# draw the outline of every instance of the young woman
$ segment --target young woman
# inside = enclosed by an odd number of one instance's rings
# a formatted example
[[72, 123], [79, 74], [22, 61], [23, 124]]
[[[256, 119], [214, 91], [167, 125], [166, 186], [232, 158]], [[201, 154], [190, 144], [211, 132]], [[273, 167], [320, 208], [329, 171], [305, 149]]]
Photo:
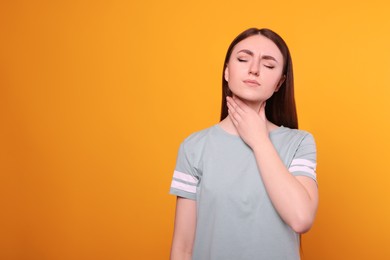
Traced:
[[298, 125], [294, 97], [293, 73], [291, 57], [287, 46], [282, 38], [271, 30], [251, 28], [238, 35], [231, 44], [227, 52], [223, 69], [223, 93], [221, 119], [220, 123], [191, 135], [181, 144], [171, 186], [170, 193], [177, 196], [175, 226], [171, 251], [171, 260], [252, 260], [299, 259], [300, 234], [309, 230], [314, 220], [318, 202], [318, 194], [315, 169], [316, 165], [316, 148], [314, 140], [310, 133], [297, 129]]

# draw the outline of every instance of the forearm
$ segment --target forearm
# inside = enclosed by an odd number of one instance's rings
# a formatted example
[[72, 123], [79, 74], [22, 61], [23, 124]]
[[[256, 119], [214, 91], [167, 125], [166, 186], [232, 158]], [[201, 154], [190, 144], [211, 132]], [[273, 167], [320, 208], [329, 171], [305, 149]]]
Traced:
[[192, 258], [193, 239], [186, 239], [186, 236], [183, 236], [183, 234], [177, 234], [179, 233], [175, 231], [172, 243], [170, 260], [191, 260]]
[[294, 230], [299, 233], [302, 233], [307, 231], [313, 223], [316, 211], [316, 198], [312, 198], [306, 188], [299, 182], [297, 178], [290, 173], [280, 158], [277, 152], [269, 138], [264, 138], [259, 145], [254, 146], [253, 149], [260, 173], [267, 192], [275, 208], [283, 220]]
[[194, 244], [196, 221], [196, 202], [192, 200], [177, 197], [175, 224], [173, 238], [172, 243], [170, 260], [191, 260], [192, 258], [193, 242]]

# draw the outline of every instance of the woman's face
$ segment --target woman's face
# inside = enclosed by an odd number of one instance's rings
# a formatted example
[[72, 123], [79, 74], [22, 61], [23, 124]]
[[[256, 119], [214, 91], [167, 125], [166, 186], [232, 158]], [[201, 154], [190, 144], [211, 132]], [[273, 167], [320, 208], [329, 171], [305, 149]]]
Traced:
[[282, 76], [284, 62], [282, 54], [276, 45], [269, 39], [261, 35], [255, 35], [247, 38], [238, 43], [233, 49], [227, 66], [224, 73], [225, 80], [227, 81], [230, 89], [234, 95], [244, 100], [252, 102], [258, 102], [265, 101], [273, 95], [273, 93], [277, 91], [284, 80], [284, 76]]

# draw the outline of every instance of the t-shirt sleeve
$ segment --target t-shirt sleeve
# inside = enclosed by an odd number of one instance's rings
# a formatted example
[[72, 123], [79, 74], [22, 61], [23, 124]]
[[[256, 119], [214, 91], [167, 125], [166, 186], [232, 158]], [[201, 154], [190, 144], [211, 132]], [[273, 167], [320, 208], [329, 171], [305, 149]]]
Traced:
[[317, 160], [316, 150], [316, 146], [314, 138], [311, 134], [307, 133], [303, 138], [298, 147], [294, 157], [289, 167], [289, 171], [295, 176], [305, 176], [311, 178], [317, 182], [316, 170]]
[[192, 160], [190, 155], [185, 148], [185, 141], [180, 146], [177, 158], [175, 170], [174, 171], [170, 189], [170, 194], [190, 199], [196, 200], [196, 193], [197, 187], [199, 180], [194, 169]]

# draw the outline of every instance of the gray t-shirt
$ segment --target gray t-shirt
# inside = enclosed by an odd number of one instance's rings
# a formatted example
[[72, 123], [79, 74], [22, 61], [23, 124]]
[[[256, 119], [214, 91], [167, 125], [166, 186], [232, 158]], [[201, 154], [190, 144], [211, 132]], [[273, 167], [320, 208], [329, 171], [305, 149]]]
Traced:
[[[295, 233], [280, 217], [270, 201], [261, 178], [253, 152], [239, 136], [232, 135], [223, 130], [218, 124], [195, 133], [186, 138], [180, 147], [170, 191], [171, 194], [197, 201], [197, 219], [196, 232], [192, 260], [257, 260], [300, 259], [299, 252], [299, 234]], [[316, 180], [316, 147], [312, 135], [307, 132], [281, 126], [270, 133], [270, 138], [280, 157], [293, 176], [302, 175]]]

